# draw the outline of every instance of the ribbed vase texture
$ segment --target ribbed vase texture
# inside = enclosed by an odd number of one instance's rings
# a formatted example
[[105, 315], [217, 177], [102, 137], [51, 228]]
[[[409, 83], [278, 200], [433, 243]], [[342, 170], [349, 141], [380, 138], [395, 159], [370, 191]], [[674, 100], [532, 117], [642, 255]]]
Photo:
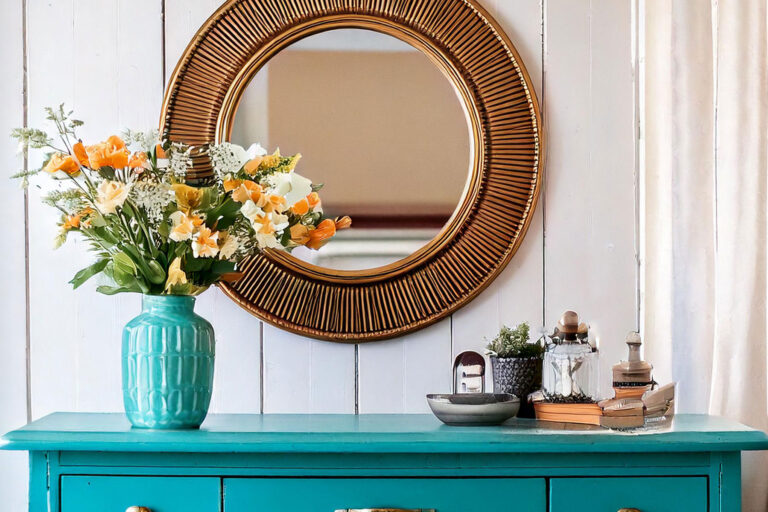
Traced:
[[494, 393], [509, 393], [520, 397], [521, 406], [518, 416], [523, 417], [534, 417], [533, 407], [528, 402], [527, 398], [529, 394], [540, 389], [542, 381], [542, 359], [537, 357], [527, 358], [503, 358], [491, 357], [494, 388]]
[[195, 298], [186, 296], [154, 296], [145, 295], [143, 299], [142, 312], [125, 326], [123, 333], [122, 355], [123, 398], [126, 415], [134, 427], [160, 429], [198, 428], [205, 418], [211, 400], [214, 371], [215, 342], [213, 328], [209, 322], [193, 312]]

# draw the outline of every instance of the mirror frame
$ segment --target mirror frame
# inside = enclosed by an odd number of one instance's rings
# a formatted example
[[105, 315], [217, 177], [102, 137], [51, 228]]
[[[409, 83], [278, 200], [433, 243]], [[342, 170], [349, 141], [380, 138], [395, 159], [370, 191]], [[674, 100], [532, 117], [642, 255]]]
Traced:
[[[329, 269], [306, 263], [284, 252], [272, 251], [246, 259], [240, 267], [245, 276], [233, 284], [222, 284], [223, 291], [245, 309], [265, 321], [294, 333], [321, 339], [355, 343], [393, 337], [430, 325], [454, 312], [474, 298], [502, 271], [522, 242], [537, 203], [543, 170], [544, 141], [541, 116], [533, 86], [517, 51], [495, 21], [475, 0], [447, 0], [439, 2], [408, 0], [228, 0], [204, 23], [188, 46], [170, 78], [162, 108], [161, 129], [168, 139], [195, 145], [229, 140], [237, 107], [248, 82], [273, 55], [298, 40], [323, 31], [341, 28], [368, 29], [396, 37], [424, 52], [454, 85], [466, 113], [471, 133], [472, 163], [462, 200], [438, 236], [411, 256], [382, 267], [356, 271]], [[189, 178], [203, 180], [212, 174], [210, 162], [205, 155], [196, 155]]]

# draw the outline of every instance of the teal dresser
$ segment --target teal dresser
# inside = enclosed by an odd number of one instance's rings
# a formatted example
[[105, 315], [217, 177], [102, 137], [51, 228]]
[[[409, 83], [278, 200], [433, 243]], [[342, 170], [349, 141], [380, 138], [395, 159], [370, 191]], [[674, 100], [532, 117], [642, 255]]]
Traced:
[[640, 434], [628, 434], [515, 419], [502, 427], [448, 427], [429, 415], [211, 415], [199, 431], [152, 431], [131, 429], [123, 414], [56, 413], [5, 435], [3, 449], [30, 450], [30, 511], [35, 512], [123, 512], [127, 509], [155, 512], [303, 512], [432, 510], [439, 512], [732, 512], [740, 510], [740, 450], [768, 450], [768, 435], [718, 417], [680, 415], [666, 428]]

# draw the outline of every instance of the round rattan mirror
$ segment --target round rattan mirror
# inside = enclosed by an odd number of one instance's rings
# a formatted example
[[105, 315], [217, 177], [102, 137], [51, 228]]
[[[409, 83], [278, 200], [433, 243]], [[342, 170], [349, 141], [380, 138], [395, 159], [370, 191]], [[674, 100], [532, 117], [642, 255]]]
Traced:
[[[171, 78], [163, 105], [162, 124], [167, 137], [196, 145], [231, 139], [238, 131], [238, 109], [247, 103], [248, 87], [269, 64], [275, 65], [282, 52], [328, 31], [367, 31], [386, 36], [422, 53], [449, 82], [466, 121], [469, 172], [458, 181], [458, 204], [451, 210], [442, 210], [438, 226], [410, 252], [381, 264], [350, 269], [342, 265], [317, 264], [286, 253], [270, 252], [250, 259], [241, 266], [244, 277], [223, 290], [246, 310], [277, 326], [304, 335], [336, 341], [360, 342], [397, 336], [440, 320], [471, 300], [504, 268], [522, 241], [536, 205], [543, 164], [543, 143], [541, 121], [533, 87], [516, 50], [492, 18], [473, 0], [447, 0], [440, 2], [385, 0], [277, 0], [273, 3], [254, 0], [229, 0], [203, 25], [184, 53]], [[194, 177], [204, 178], [211, 172], [210, 163], [200, 156], [195, 162]], [[440, 171], [423, 165], [424, 173], [435, 173], [440, 180]]]

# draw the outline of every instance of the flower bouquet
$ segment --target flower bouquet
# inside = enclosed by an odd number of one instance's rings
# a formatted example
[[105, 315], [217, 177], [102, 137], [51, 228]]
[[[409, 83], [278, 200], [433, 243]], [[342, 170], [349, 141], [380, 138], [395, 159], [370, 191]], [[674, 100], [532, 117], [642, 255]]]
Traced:
[[[123, 336], [123, 385], [125, 410], [134, 426], [162, 428], [196, 427], [204, 420], [210, 398], [213, 373], [214, 338], [211, 324], [193, 313], [194, 297], [216, 282], [237, 280], [239, 261], [267, 249], [290, 251], [299, 245], [318, 250], [339, 230], [350, 226], [350, 218], [332, 219], [324, 216], [317, 191], [321, 188], [294, 171], [301, 155], [282, 156], [278, 150], [270, 155], [256, 143], [247, 150], [230, 142], [196, 147], [160, 139], [158, 132], [129, 132], [86, 146], [75, 133], [82, 124], [61, 107], [46, 111], [57, 132], [56, 140], [40, 129], [15, 129], [12, 136], [18, 139], [22, 150], [39, 149], [48, 150], [42, 168], [17, 174], [25, 187], [32, 175], [45, 172], [57, 181], [55, 188], [43, 197], [43, 201], [61, 212], [56, 246], [62, 245], [73, 231], [86, 239], [97, 261], [77, 273], [71, 281], [75, 289], [97, 274], [104, 280], [96, 290], [109, 295], [124, 292], [143, 293], [143, 313], [127, 324]], [[213, 176], [200, 183], [188, 183], [186, 178], [195, 154], [208, 154], [214, 170]]]

